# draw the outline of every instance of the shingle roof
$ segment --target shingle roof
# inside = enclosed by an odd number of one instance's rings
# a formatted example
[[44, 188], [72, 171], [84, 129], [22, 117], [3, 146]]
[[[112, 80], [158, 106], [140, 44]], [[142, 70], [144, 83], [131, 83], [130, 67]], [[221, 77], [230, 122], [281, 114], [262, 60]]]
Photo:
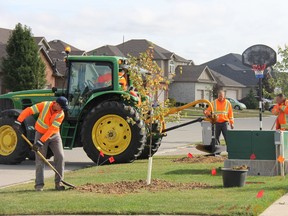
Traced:
[[0, 43], [5, 44], [6, 44], [12, 32], [12, 30], [3, 28], [0, 28]]
[[213, 60], [203, 64], [201, 65], [208, 65], [208, 67], [222, 75], [243, 85], [249, 87], [257, 85], [258, 80], [256, 79], [254, 71], [250, 68], [242, 64], [242, 58], [240, 54], [235, 54], [231, 53]]
[[[186, 66], [181, 66], [177, 66], [175, 72], [175, 77], [173, 78], [174, 82], [201, 82], [216, 83], [216, 81], [213, 75], [208, 67], [204, 65], [197, 65], [199, 66], [193, 65], [184, 65]], [[199, 79], [201, 75], [205, 70], [207, 70], [211, 77], [212, 81], [210, 80], [201, 80]], [[182, 75], [180, 71], [181, 69], [181, 67], [182, 67]]]
[[216, 80], [218, 85], [225, 87], [239, 87], [241, 88], [246, 87], [240, 83], [236, 82], [236, 81], [229, 78], [213, 70], [210, 70], [214, 76], [214, 77]]
[[[59, 51], [65, 51], [65, 49], [68, 45], [71, 49], [71, 51], [81, 51], [81, 50], [61, 40], [53, 40], [47, 43], [50, 45], [51, 49]], [[82, 52], [84, 52], [83, 50]]]
[[184, 62], [188, 62], [190, 61], [186, 59], [177, 55], [176, 54], [157, 45], [147, 40], [143, 39], [133, 39], [121, 44], [117, 45], [118, 48], [127, 58], [128, 54], [129, 54], [135, 57], [138, 57], [140, 53], [146, 52], [149, 47], [153, 47], [154, 49], [154, 59], [158, 60], [169, 60], [173, 55], [176, 60]]
[[115, 56], [119, 56], [124, 57], [125, 55], [121, 52], [117, 46], [107, 45], [100, 47], [96, 49], [92, 50], [88, 52], [88, 55], [98, 55]]

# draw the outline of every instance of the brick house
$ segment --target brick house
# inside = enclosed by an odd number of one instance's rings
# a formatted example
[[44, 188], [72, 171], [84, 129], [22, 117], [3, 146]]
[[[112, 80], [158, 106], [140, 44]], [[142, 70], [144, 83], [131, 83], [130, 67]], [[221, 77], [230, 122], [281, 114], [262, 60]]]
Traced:
[[[175, 74], [175, 70], [178, 66], [187, 65], [193, 64], [193, 62], [182, 57], [147, 40], [143, 39], [133, 39], [126, 42], [119, 44], [115, 46], [109, 45], [103, 46], [88, 52], [88, 55], [102, 55], [119, 56], [128, 57], [128, 55], [135, 56], [133, 57], [138, 57], [140, 53], [146, 52], [151, 46], [154, 48], [154, 59], [155, 61], [163, 71], [165, 76], [171, 79], [174, 74]], [[160, 102], [168, 98], [168, 90], [159, 96]]]

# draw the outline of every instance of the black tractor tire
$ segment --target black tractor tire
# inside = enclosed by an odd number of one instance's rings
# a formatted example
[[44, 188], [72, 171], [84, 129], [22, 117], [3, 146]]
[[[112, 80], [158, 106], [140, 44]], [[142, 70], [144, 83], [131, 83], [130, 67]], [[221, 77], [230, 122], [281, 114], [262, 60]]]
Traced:
[[[13, 127], [15, 119], [10, 117], [4, 116], [0, 118], [0, 149], [0, 164], [18, 164], [25, 160], [30, 150], [29, 146], [21, 136], [22, 132], [23, 133], [25, 134], [25, 130], [21, 127], [19, 131], [15, 131]], [[9, 146], [11, 147], [11, 145], [16, 145], [14, 150], [10, 149], [9, 152], [4, 149]], [[15, 139], [16, 142], [17, 140], [17, 144], [12, 143], [12, 141], [10, 141]], [[8, 153], [3, 153], [6, 152]]]
[[[145, 144], [146, 136], [145, 123], [141, 120], [137, 111], [134, 107], [126, 105], [119, 101], [106, 101], [96, 106], [96, 107], [91, 110], [89, 114], [85, 118], [82, 126], [81, 135], [81, 140], [84, 150], [89, 158], [97, 164], [97, 165], [109, 163], [109, 159], [112, 155], [116, 163], [127, 163], [132, 162], [140, 155], [143, 150]], [[95, 138], [93, 140], [92, 136], [96, 137], [101, 135], [97, 132], [102, 133], [102, 129], [100, 129], [93, 134], [93, 127], [99, 123], [100, 125], [105, 124], [101, 127], [106, 131], [105, 133], [106, 141], [109, 142], [108, 138], [112, 140], [116, 137], [120, 137], [120, 142], [125, 142], [128, 136], [123, 136], [123, 139], [121, 136], [120, 130], [127, 130], [130, 141], [127, 146], [123, 151], [118, 153], [112, 152], [114, 153], [109, 154], [110, 149], [112, 148], [111, 152], [120, 148], [117, 145], [110, 147], [104, 141], [101, 143], [95, 143]], [[112, 114], [116, 120], [120, 120], [122, 123], [116, 124], [116, 126], [109, 125], [109, 121], [105, 123], [101, 122], [103, 118], [111, 116]], [[100, 150], [104, 153], [104, 157], [100, 156]], [[106, 150], [102, 150], [103, 146]], [[109, 132], [106, 134], [107, 130]], [[121, 124], [123, 123], [127, 125], [126, 125]]]
[[[150, 136], [152, 135], [151, 153], [151, 156], [153, 156], [158, 150], [161, 145], [162, 137], [159, 130], [160, 126], [160, 122], [157, 121], [156, 123], [153, 123], [152, 130], [153, 131], [151, 135], [151, 133], [146, 133], [148, 134], [146, 142], [143, 150], [140, 156], [136, 158], [138, 159], [136, 160], [141, 159], [148, 159], [150, 155]], [[149, 129], [146, 130], [149, 131]]]

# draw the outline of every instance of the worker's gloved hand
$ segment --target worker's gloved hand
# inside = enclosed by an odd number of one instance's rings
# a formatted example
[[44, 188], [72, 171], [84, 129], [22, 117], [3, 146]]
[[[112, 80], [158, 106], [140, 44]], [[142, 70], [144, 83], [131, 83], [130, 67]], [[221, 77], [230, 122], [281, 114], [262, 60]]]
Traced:
[[38, 151], [40, 147], [41, 148], [44, 144], [41, 140], [37, 140], [37, 142], [33, 145], [32, 149], [35, 151]]
[[13, 126], [12, 127], [17, 131], [19, 131], [21, 127], [22, 123], [16, 120], [15, 119]]

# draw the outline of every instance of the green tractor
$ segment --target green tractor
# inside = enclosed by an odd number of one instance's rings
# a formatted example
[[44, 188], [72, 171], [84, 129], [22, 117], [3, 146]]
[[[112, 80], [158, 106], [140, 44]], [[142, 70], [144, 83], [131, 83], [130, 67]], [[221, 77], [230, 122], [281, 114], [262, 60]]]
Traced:
[[[153, 131], [149, 131], [149, 127], [140, 116], [139, 110], [137, 106], [140, 100], [136, 93], [133, 90], [132, 82], [129, 78], [128, 67], [126, 60], [120, 57], [104, 56], [68, 56], [66, 60], [67, 68], [67, 73], [64, 88], [62, 89], [31, 90], [8, 93], [0, 96], [0, 164], [15, 164], [20, 163], [31, 155], [31, 150], [25, 142], [13, 128], [12, 125], [22, 110], [36, 103], [55, 100], [59, 96], [64, 96], [68, 98], [70, 108], [61, 127], [61, 133], [64, 149], [72, 149], [76, 147], [82, 147], [90, 159], [97, 163], [105, 162], [112, 155], [117, 163], [124, 163], [131, 162], [138, 158], [148, 158], [149, 152], [147, 143], [153, 133], [152, 153], [154, 154], [159, 148], [161, 141], [161, 127], [163, 123], [155, 123]], [[36, 116], [32, 116], [26, 119], [21, 129], [30, 141], [34, 142], [34, 127]], [[100, 150], [105, 156], [100, 156]]]

